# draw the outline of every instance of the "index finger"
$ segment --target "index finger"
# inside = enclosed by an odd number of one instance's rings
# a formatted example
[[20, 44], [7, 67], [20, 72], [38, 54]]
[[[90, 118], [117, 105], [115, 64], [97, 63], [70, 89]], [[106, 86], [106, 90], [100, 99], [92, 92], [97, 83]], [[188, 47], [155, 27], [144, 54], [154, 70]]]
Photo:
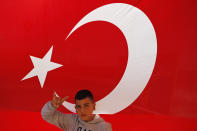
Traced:
[[62, 98], [61, 102], [62, 102], [69, 98], [69, 96], [65, 96], [67, 97]]

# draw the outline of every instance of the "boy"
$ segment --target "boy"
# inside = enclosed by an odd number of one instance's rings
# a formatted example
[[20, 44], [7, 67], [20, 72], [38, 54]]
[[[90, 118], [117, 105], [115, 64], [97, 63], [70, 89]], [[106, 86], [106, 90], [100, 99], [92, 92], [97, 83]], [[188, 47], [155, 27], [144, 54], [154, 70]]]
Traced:
[[77, 92], [75, 96], [75, 105], [76, 113], [78, 114], [64, 114], [59, 111], [56, 111], [57, 108], [67, 99], [68, 99], [68, 96], [64, 97], [65, 98], [56, 97], [56, 95], [54, 93], [53, 100], [46, 103], [42, 109], [41, 114], [44, 120], [45, 120], [50, 123], [55, 125], [64, 130], [69, 131], [112, 131], [111, 124], [107, 122], [106, 122], [98, 115], [93, 114], [93, 112], [95, 109], [95, 102], [92, 93], [88, 90], [81, 90]]

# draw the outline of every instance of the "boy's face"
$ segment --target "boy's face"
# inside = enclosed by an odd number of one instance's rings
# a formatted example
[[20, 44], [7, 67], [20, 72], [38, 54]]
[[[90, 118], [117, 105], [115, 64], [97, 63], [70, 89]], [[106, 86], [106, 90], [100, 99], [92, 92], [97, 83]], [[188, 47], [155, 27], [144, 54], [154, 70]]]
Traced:
[[87, 122], [93, 120], [94, 116], [94, 114], [92, 114], [95, 109], [95, 102], [92, 102], [90, 98], [88, 97], [85, 98], [80, 100], [76, 100], [75, 103], [75, 107], [76, 111], [81, 119]]

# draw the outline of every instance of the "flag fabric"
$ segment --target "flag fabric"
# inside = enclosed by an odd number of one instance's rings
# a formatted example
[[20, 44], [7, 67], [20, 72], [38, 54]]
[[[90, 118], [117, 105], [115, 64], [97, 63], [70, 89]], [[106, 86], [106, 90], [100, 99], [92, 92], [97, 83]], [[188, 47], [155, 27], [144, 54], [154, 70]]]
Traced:
[[[60, 130], [42, 120], [40, 113], [42, 107], [48, 100], [52, 99], [54, 90], [62, 97], [69, 95], [68, 102], [74, 103], [74, 97], [76, 92], [81, 89], [88, 89], [93, 92], [96, 102], [108, 95], [118, 84], [124, 75], [128, 60], [128, 48], [127, 41], [122, 31], [114, 25], [105, 21], [96, 21], [85, 24], [77, 29], [67, 38], [70, 32], [79, 21], [90, 12], [102, 6], [113, 3], [123, 3], [131, 5], [139, 9], [144, 12], [151, 22], [155, 30], [157, 41], [157, 51], [156, 62], [151, 76], [146, 86], [143, 91], [131, 105], [116, 114], [110, 115], [102, 115], [105, 119], [112, 123], [113, 130], [118, 131], [129, 130], [152, 131], [156, 130], [193, 131], [197, 130], [195, 124], [197, 121], [197, 81], [196, 76], [197, 70], [196, 51], [197, 47], [196, 43], [196, 33], [197, 25], [196, 12], [197, 2], [193, 0], [176, 0], [172, 1], [168, 0], [164, 1], [150, 0], [122, 0], [118, 1], [114, 0], [107, 1], [87, 0], [83, 1], [47, 0], [31, 0], [33, 1], [21, 0], [19, 1], [14, 0], [10, 1], [1, 1], [0, 8], [0, 40], [1, 44], [0, 51], [0, 112], [1, 116], [0, 121], [0, 130]], [[72, 113], [67, 109], [63, 106], [59, 110], [66, 113]], [[116, 101], [121, 104], [122, 101]], [[45, 65], [44, 67], [37, 65]]]

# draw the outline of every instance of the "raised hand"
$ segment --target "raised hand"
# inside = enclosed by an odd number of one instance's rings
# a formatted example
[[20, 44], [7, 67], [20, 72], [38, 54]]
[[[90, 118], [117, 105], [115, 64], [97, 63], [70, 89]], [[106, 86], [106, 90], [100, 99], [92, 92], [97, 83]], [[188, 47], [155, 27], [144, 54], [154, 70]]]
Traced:
[[63, 98], [57, 97], [54, 91], [52, 102], [51, 100], [51, 102], [52, 106], [56, 108], [58, 108], [63, 102], [64, 101], [67, 99], [68, 99], [69, 96], [67, 96]]

